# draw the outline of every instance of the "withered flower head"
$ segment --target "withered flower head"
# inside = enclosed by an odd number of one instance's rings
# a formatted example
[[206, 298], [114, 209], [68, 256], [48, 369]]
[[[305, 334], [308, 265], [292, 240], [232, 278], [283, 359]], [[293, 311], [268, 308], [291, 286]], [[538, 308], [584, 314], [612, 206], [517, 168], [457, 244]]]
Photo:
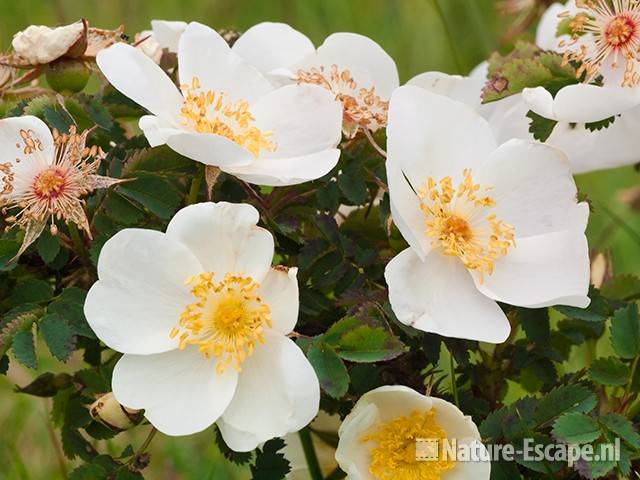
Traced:
[[78, 134], [73, 126], [68, 134], [60, 134], [55, 129], [52, 133], [41, 120], [34, 116], [0, 119], [0, 136], [3, 161], [0, 165], [0, 205], [9, 229], [16, 226], [26, 232], [18, 256], [39, 237], [48, 222], [53, 234], [57, 232], [55, 220], [74, 223], [91, 236], [90, 228], [84, 209], [84, 196], [98, 188], [105, 188], [122, 181], [96, 174], [104, 154], [98, 146], [86, 147], [88, 130]]

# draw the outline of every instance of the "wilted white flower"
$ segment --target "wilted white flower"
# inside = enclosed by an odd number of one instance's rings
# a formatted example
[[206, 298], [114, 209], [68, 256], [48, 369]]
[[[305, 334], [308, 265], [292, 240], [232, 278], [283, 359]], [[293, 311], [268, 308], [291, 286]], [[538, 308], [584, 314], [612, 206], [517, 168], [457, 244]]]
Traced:
[[145, 30], [135, 35], [135, 42], [138, 48], [140, 49], [155, 62], [159, 64], [165, 49], [169, 52], [177, 54], [178, 50], [179, 40], [182, 34], [186, 30], [188, 23], [181, 21], [151, 20], [152, 30]]
[[537, 43], [544, 48], [551, 48], [565, 55], [565, 61], [581, 62], [577, 72], [579, 78], [584, 78], [584, 82], [562, 88], [554, 96], [543, 87], [523, 90], [523, 98], [528, 107], [539, 115], [559, 121], [576, 123], [595, 122], [626, 112], [640, 105], [640, 75], [638, 71], [640, 40], [640, 3], [636, 0], [570, 0], [565, 7], [558, 4], [552, 5], [541, 21], [537, 35]]
[[286, 24], [265, 22], [254, 26], [242, 35], [233, 46], [233, 50], [270, 77], [275, 83], [288, 82], [319, 85], [331, 92], [341, 104], [343, 111], [343, 132], [349, 137], [353, 137], [361, 129], [375, 131], [386, 126], [389, 99], [393, 90], [399, 86], [398, 72], [394, 61], [375, 41], [362, 35], [351, 33], [336, 33], [329, 36], [317, 50], [307, 37]]
[[106, 188], [121, 181], [96, 174], [104, 154], [99, 147], [86, 147], [86, 140], [89, 130], [77, 135], [75, 127], [71, 127], [69, 134], [60, 134], [54, 130], [53, 134], [39, 118], [32, 116], [0, 119], [0, 137], [3, 161], [0, 165], [0, 205], [10, 229], [15, 224], [26, 233], [17, 256], [21, 255], [41, 234], [48, 222], [54, 234], [57, 230], [54, 223], [56, 219], [76, 224], [90, 237], [91, 233], [84, 209], [84, 201], [82, 197], [98, 188]]
[[329, 172], [337, 163], [340, 151], [334, 147], [340, 142], [340, 110], [326, 90], [314, 85], [290, 85], [277, 89], [256, 69], [240, 58], [214, 30], [198, 23], [191, 23], [179, 40], [178, 67], [181, 92], [159, 66], [137, 49], [129, 45], [119, 44], [102, 51], [97, 58], [98, 65], [112, 85], [152, 113], [141, 118], [139, 123], [151, 146], [166, 144], [178, 153], [208, 165], [220, 167], [224, 171], [250, 182], [265, 185], [290, 185], [318, 178]]
[[[349, 479], [356, 480], [441, 480], [486, 480], [490, 479], [491, 465], [490, 461], [459, 461], [445, 454], [445, 442], [459, 446], [467, 446], [471, 451], [478, 452], [482, 459], [488, 457], [488, 453], [482, 444], [480, 434], [471, 417], [464, 415], [456, 406], [442, 399], [423, 395], [405, 386], [394, 385], [381, 387], [371, 391], [361, 397], [350, 414], [344, 420], [339, 431], [340, 438], [335, 457]], [[420, 458], [419, 442], [428, 440], [437, 441], [437, 452], [423, 452], [434, 455], [428, 462]]]
[[560, 304], [588, 306], [589, 262], [585, 230], [588, 217], [588, 205], [576, 202], [576, 187], [564, 155], [557, 149], [539, 143], [512, 140], [498, 147], [488, 123], [466, 105], [415, 86], [404, 86], [395, 91], [390, 104], [387, 170], [392, 216], [410, 247], [391, 260], [385, 271], [391, 305], [399, 320], [418, 329], [448, 336], [499, 343], [506, 339], [510, 330], [509, 322], [496, 301], [532, 308]]
[[101, 251], [98, 264], [98, 280], [89, 291], [84, 309], [87, 320], [100, 339], [111, 348], [124, 354], [115, 367], [112, 382], [113, 393], [120, 404], [133, 409], [144, 409], [146, 418], [159, 430], [169, 435], [185, 435], [199, 432], [216, 422], [227, 444], [236, 451], [249, 451], [268, 439], [296, 431], [308, 424], [319, 411], [319, 385], [314, 370], [300, 349], [287, 336], [296, 324], [299, 306], [296, 268], [271, 267], [274, 250], [273, 238], [268, 231], [257, 226], [260, 214], [251, 205], [222, 203], [198, 203], [180, 210], [169, 223], [166, 233], [141, 229], [124, 229], [108, 240]]

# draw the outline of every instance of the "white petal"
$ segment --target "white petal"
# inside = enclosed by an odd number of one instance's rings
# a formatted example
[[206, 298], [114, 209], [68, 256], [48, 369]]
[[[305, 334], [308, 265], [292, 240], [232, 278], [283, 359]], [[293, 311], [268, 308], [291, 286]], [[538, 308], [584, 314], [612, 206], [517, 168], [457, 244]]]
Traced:
[[157, 41], [161, 48], [165, 48], [174, 53], [178, 52], [179, 41], [182, 34], [188, 26], [187, 22], [178, 21], [152, 20], [151, 22], [154, 38]]
[[440, 72], [433, 71], [417, 75], [407, 82], [407, 85], [414, 85], [425, 89], [436, 94], [443, 95], [452, 99], [466, 104], [475, 109], [479, 108], [481, 103], [481, 90], [484, 84], [485, 80], [480, 74], [474, 77], [464, 77], [457, 75], [450, 75]]
[[560, 3], [554, 3], [546, 10], [540, 19], [536, 33], [536, 45], [545, 50], [559, 51], [559, 44], [561, 40], [570, 41], [569, 36], [565, 35], [557, 38], [557, 32], [558, 26], [561, 21], [558, 15], [568, 10], [568, 5], [564, 5]]
[[340, 149], [327, 149], [322, 151], [298, 157], [284, 158], [260, 158], [250, 165], [244, 166], [238, 166], [222, 167], [222, 170], [250, 183], [269, 186], [281, 186], [294, 185], [321, 178], [332, 170], [338, 162], [340, 155]]
[[436, 397], [430, 397], [437, 422], [446, 432], [449, 439], [455, 439], [472, 438], [476, 440], [482, 440], [477, 427], [470, 416], [466, 416], [461, 410], [452, 403]]
[[177, 129], [169, 122], [153, 115], [144, 115], [139, 120], [139, 126], [145, 135], [151, 147], [153, 147], [166, 144], [169, 137], [182, 133], [179, 129]]
[[273, 238], [269, 231], [257, 226], [259, 219], [259, 213], [253, 206], [246, 204], [236, 204], [225, 202], [206, 202], [185, 207], [175, 214], [167, 228], [167, 236], [175, 241], [182, 242], [198, 259], [204, 271], [216, 273], [216, 277], [229, 273], [242, 273], [260, 282], [269, 271], [274, 252]]
[[[21, 195], [31, 183], [34, 176], [54, 161], [54, 147], [52, 135], [47, 125], [41, 120], [34, 116], [28, 116], [0, 119], [0, 163], [6, 163], [10, 164], [14, 179], [12, 183], [13, 191], [6, 194], [6, 198]], [[22, 135], [28, 136], [29, 145], [27, 145]], [[5, 175], [0, 172], [0, 180]]]
[[109, 347], [120, 352], [140, 354], [159, 353], [176, 348], [177, 341], [168, 336], [176, 325], [184, 308], [195, 300], [184, 283], [186, 279], [204, 270], [194, 255], [182, 244], [157, 231], [137, 229], [126, 229], [119, 232], [107, 241], [101, 251], [98, 264], [99, 281], [94, 284], [88, 293], [84, 308], [87, 321], [98, 337]]
[[99, 68], [110, 83], [119, 91], [155, 115], [174, 122], [179, 122], [179, 111], [183, 101], [183, 97], [171, 80], [157, 64], [139, 49], [123, 43], [117, 43], [98, 52], [96, 59]]
[[259, 294], [264, 301], [269, 305], [274, 329], [285, 335], [291, 332], [294, 328], [298, 319], [299, 303], [299, 294], [297, 278], [297, 268], [276, 267], [270, 269], [261, 284]]
[[194, 347], [189, 347], [184, 350], [178, 350], [152, 355], [124, 355], [114, 367], [112, 383], [113, 392], [119, 403], [132, 409], [145, 409], [145, 416], [151, 424], [164, 434], [175, 436], [192, 434], [204, 430], [218, 420], [231, 401], [237, 385], [238, 375], [234, 369], [226, 368], [223, 374], [218, 374], [215, 369], [215, 361], [207, 359]]
[[[442, 480], [489, 480], [491, 475], [491, 461], [458, 461], [453, 469], [443, 473]], [[488, 452], [484, 446], [478, 441], [458, 441], [458, 445], [469, 444], [476, 444], [470, 447], [470, 451], [475, 452], [479, 452], [481, 448], [485, 453], [487, 459], [488, 457]]]
[[[240, 145], [225, 137], [216, 134], [191, 132], [175, 130], [166, 140], [166, 144], [174, 150], [182, 155], [205, 164], [220, 167], [248, 165], [255, 160], [251, 153]], [[169, 132], [159, 131], [157, 135], [154, 139], [160, 139], [166, 136]]]
[[240, 452], [248, 452], [253, 450], [266, 440], [252, 433], [240, 430], [226, 423], [222, 417], [217, 421], [217, 425], [226, 443], [233, 451]]
[[238, 55], [232, 51], [226, 42], [215, 30], [196, 22], [191, 22], [180, 39], [178, 54], [179, 74], [181, 84], [191, 84], [193, 78], [197, 77], [200, 81], [202, 91], [227, 92], [233, 101], [243, 100], [252, 103], [273, 89], [269, 81], [260, 73], [258, 69], [250, 65]]
[[387, 145], [388, 157], [398, 162], [403, 171], [415, 188], [422, 186], [430, 175], [437, 181], [446, 176], [461, 177], [465, 168], [472, 168], [482, 162], [496, 147], [490, 127], [474, 110], [464, 104], [415, 86], [404, 86], [397, 89], [391, 98], [387, 131], [388, 138]]
[[263, 97], [250, 108], [256, 120], [256, 126], [264, 132], [272, 132], [270, 139], [276, 146], [276, 150], [273, 152], [263, 151], [260, 158], [281, 158], [298, 157], [336, 147], [341, 140], [342, 108], [340, 103], [335, 101], [334, 97], [327, 89], [314, 85], [287, 85], [269, 93]]
[[315, 48], [310, 39], [287, 24], [270, 22], [263, 22], [249, 28], [233, 45], [232, 50], [265, 74], [277, 69], [292, 67], [306, 57], [314, 52]]
[[582, 173], [634, 164], [640, 161], [640, 137], [637, 133], [640, 126], [640, 107], [636, 107], [617, 117], [612, 125], [599, 131], [591, 132], [582, 125], [574, 125], [560, 122], [546, 142], [563, 150], [569, 158], [572, 173]]
[[460, 261], [456, 258], [443, 256], [439, 250], [432, 251], [423, 261], [410, 249], [406, 249], [391, 260], [385, 270], [385, 278], [389, 287], [389, 299], [394, 312], [401, 322], [423, 331], [436, 333], [444, 336], [496, 343], [501, 343], [509, 336], [510, 324], [499, 306], [476, 289], [471, 277]]
[[335, 64], [340, 70], [349, 69], [359, 88], [368, 88], [373, 85], [377, 94], [384, 99], [388, 99], [399, 84], [398, 72], [394, 61], [384, 50], [381, 46], [371, 39], [365, 36], [353, 33], [341, 33], [331, 34], [318, 49], [317, 54], [305, 60], [302, 64], [330, 67]]
[[605, 87], [583, 84], [577, 84], [562, 88], [555, 97], [551, 99], [551, 94], [542, 87], [523, 90], [523, 99], [533, 111], [545, 117], [561, 121], [574, 123], [595, 122], [624, 112], [640, 104], [640, 87]]
[[569, 230], [516, 240], [516, 247], [510, 249], [507, 255], [497, 260], [492, 275], [485, 275], [482, 281], [474, 274], [477, 288], [486, 295], [496, 300], [523, 307], [540, 307], [558, 304], [566, 304], [584, 308], [590, 303], [587, 296], [589, 284], [589, 260], [587, 240], [582, 230]]
[[[299, 430], [308, 424], [318, 412], [320, 395], [318, 379], [313, 368], [302, 352], [290, 339], [273, 331], [266, 331], [265, 336], [266, 343], [255, 348], [254, 354], [243, 363], [235, 396], [223, 416], [224, 423], [238, 430], [250, 433], [261, 442]], [[256, 448], [257, 443], [250, 448]]]
[[427, 255], [431, 248], [431, 244], [426, 234], [426, 218], [420, 207], [420, 202], [417, 196], [400, 170], [398, 162], [393, 159], [389, 158], [386, 162], [387, 177], [390, 199], [391, 212], [393, 220], [405, 239], [422, 260]]
[[511, 140], [498, 148], [480, 168], [474, 179], [484, 187], [491, 187], [489, 194], [496, 204], [490, 213], [495, 213], [498, 219], [514, 227], [517, 240], [524, 237], [552, 232], [570, 228], [585, 229], [588, 217], [588, 207], [586, 203], [578, 204], [576, 199], [577, 189], [565, 155], [560, 150], [543, 144], [520, 140]]

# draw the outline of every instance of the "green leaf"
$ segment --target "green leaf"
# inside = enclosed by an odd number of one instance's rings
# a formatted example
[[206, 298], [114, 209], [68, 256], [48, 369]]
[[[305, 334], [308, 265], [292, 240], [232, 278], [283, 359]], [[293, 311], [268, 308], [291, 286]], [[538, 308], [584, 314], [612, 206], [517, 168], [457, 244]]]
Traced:
[[357, 162], [350, 162], [342, 170], [342, 171], [338, 177], [338, 186], [347, 199], [355, 205], [363, 205], [369, 197], [369, 192], [366, 184], [364, 180], [364, 176]]
[[554, 95], [559, 89], [565, 86], [578, 83], [575, 70], [571, 65], [564, 62], [561, 54], [543, 50], [531, 43], [518, 42], [513, 50], [508, 54], [503, 56], [496, 52], [489, 58], [488, 79], [482, 93], [483, 102], [496, 101], [521, 92], [524, 88], [543, 87]]
[[37, 369], [37, 356], [36, 358], [34, 339], [31, 330], [23, 330], [18, 332], [17, 332], [13, 338], [12, 346], [13, 354], [18, 361], [29, 368], [33, 369]]
[[346, 368], [343, 362], [334, 349], [329, 345], [321, 341], [314, 343], [309, 349], [307, 356], [317, 375], [321, 386], [331, 397], [338, 399], [343, 397], [347, 392], [349, 384], [349, 376]]
[[543, 425], [564, 413], [574, 412], [587, 413], [593, 410], [597, 404], [597, 400], [594, 392], [582, 385], [573, 384], [575, 385], [566, 385], [557, 387], [542, 397], [539, 401], [535, 415], [535, 420], [538, 425]]
[[48, 313], [39, 323], [39, 329], [44, 339], [51, 354], [59, 360], [66, 361], [71, 355], [75, 346], [75, 337], [72, 329], [66, 321], [62, 317], [55, 313]]
[[540, 344], [544, 344], [549, 341], [550, 335], [550, 327], [548, 309], [544, 308], [540, 309], [527, 309], [523, 308], [518, 310], [518, 314], [524, 331], [530, 341]]
[[38, 279], [29, 279], [17, 285], [12, 294], [12, 300], [15, 305], [30, 303], [38, 303], [45, 302], [51, 299], [53, 295], [53, 288], [46, 281]]
[[128, 199], [124, 197], [114, 190], [107, 191], [103, 204], [103, 207], [110, 217], [118, 223], [124, 225], [132, 225], [140, 221], [144, 215], [144, 212], [137, 206]]
[[171, 175], [180, 174], [196, 174], [197, 170], [196, 162], [183, 156], [166, 146], [160, 146], [153, 148], [147, 148], [135, 150], [130, 150], [131, 153], [127, 156], [123, 170], [123, 177], [136, 177], [143, 173]]
[[17, 265], [17, 261], [12, 261], [18, 253], [20, 246], [20, 244], [13, 240], [4, 238], [0, 240], [0, 271], [8, 271], [14, 269]]
[[640, 296], [640, 277], [632, 274], [621, 274], [613, 277], [604, 284], [601, 288], [602, 295], [609, 299], [620, 300], [628, 300]]
[[48, 306], [47, 313], [54, 313], [66, 321], [74, 335], [78, 335], [93, 339], [97, 337], [87, 322], [84, 313], [84, 302], [87, 291], [74, 287], [68, 287]]
[[532, 135], [534, 139], [544, 143], [549, 138], [558, 122], [554, 120], [546, 118], [530, 110], [526, 115], [531, 120], [529, 123], [529, 131]]
[[266, 442], [262, 448], [257, 451], [255, 464], [251, 466], [252, 480], [279, 480], [284, 479], [291, 469], [289, 461], [285, 457], [280, 451], [284, 449], [285, 445], [285, 441], [279, 437]]
[[65, 373], [55, 374], [48, 372], [39, 376], [29, 384], [24, 387], [16, 387], [16, 392], [42, 397], [52, 397], [60, 390], [68, 388], [72, 385], [72, 377]]
[[69, 480], [95, 480], [112, 478], [111, 476], [120, 465], [107, 455], [98, 455], [89, 462], [79, 466], [70, 473]]
[[56, 129], [62, 133], [68, 133], [70, 126], [75, 124], [74, 119], [64, 110], [57, 104], [54, 106], [45, 105], [42, 111], [45, 120], [52, 129]]
[[162, 177], [157, 175], [145, 174], [140, 174], [133, 181], [122, 184], [117, 187], [118, 192], [139, 203], [154, 214], [163, 219], [169, 219], [179, 207], [183, 199], [183, 195], [176, 188], [173, 183]]
[[345, 317], [334, 324], [326, 333], [323, 338], [325, 342], [332, 346], [341, 358], [349, 361], [366, 363], [390, 360], [400, 355], [406, 351], [406, 347], [392, 332], [381, 327], [377, 327], [366, 324], [360, 319], [356, 317]]
[[553, 433], [556, 438], [568, 444], [577, 445], [591, 442], [603, 435], [597, 422], [594, 418], [582, 413], [573, 412], [562, 415], [554, 422]]
[[236, 452], [231, 449], [226, 443], [223, 438], [219, 428], [215, 428], [215, 441], [218, 448], [224, 457], [229, 461], [237, 465], [243, 465], [248, 463], [253, 457], [253, 452]]
[[60, 242], [58, 236], [51, 235], [49, 229], [45, 229], [40, 236], [37, 243], [37, 249], [38, 253], [42, 259], [46, 264], [51, 263], [55, 259], [58, 254], [60, 250]]
[[607, 357], [605, 358], [598, 358], [592, 363], [589, 374], [590, 377], [593, 381], [602, 385], [621, 386], [626, 384], [630, 375], [630, 371], [627, 365], [615, 357]]
[[585, 123], [585, 128], [591, 132], [598, 131], [605, 129], [612, 125], [616, 121], [616, 116], [614, 116], [595, 122]]
[[611, 342], [616, 353], [621, 357], [627, 359], [631, 359], [640, 354], [640, 318], [638, 314], [638, 307], [636, 303], [632, 303], [615, 311], [611, 320]]
[[632, 422], [624, 416], [614, 413], [608, 413], [600, 418], [601, 423], [605, 425], [607, 429], [626, 442], [636, 450], [640, 449], [640, 436], [637, 432]]

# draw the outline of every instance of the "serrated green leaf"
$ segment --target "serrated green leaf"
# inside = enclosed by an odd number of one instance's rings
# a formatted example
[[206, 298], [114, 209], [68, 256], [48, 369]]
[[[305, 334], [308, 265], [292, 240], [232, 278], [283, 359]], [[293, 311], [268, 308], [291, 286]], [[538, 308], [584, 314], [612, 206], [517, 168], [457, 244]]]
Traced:
[[614, 116], [595, 122], [585, 123], [585, 128], [591, 132], [599, 131], [607, 128], [611, 126], [616, 120], [616, 116]]
[[621, 386], [626, 384], [630, 375], [630, 371], [628, 367], [618, 359], [614, 357], [608, 357], [604, 358], [597, 358], [592, 364], [589, 373], [590, 378], [595, 382], [602, 385]]
[[12, 347], [13, 354], [18, 361], [29, 368], [33, 369], [37, 369], [37, 356], [36, 358], [34, 339], [31, 330], [23, 330], [16, 333], [13, 338]]
[[244, 465], [248, 463], [253, 457], [253, 452], [236, 452], [231, 449], [226, 443], [218, 427], [215, 430], [215, 441], [218, 448], [225, 458], [229, 461], [237, 465]]
[[140, 174], [135, 180], [122, 184], [117, 187], [118, 192], [137, 202], [162, 219], [168, 219], [172, 216], [182, 203], [183, 197], [182, 193], [177, 190], [173, 183], [162, 177], [156, 175], [144, 174]]
[[48, 264], [52, 262], [56, 257], [60, 251], [60, 242], [58, 236], [53, 236], [48, 229], [45, 229], [38, 239], [37, 244], [37, 249], [38, 253], [44, 262]]
[[600, 428], [597, 422], [594, 418], [582, 413], [574, 412], [561, 415], [554, 423], [553, 430], [553, 435], [558, 439], [568, 444], [574, 445], [578, 445], [594, 441], [602, 435]]
[[576, 413], [588, 413], [594, 409], [597, 403], [596, 394], [584, 385], [566, 385], [557, 387], [542, 397], [538, 403], [535, 415], [535, 420], [538, 425], [543, 425], [562, 414], [571, 412]]
[[111, 478], [111, 476], [120, 465], [107, 455], [98, 455], [90, 461], [79, 466], [70, 473], [69, 480], [94, 480]]
[[30, 303], [38, 303], [45, 302], [51, 299], [53, 295], [53, 288], [46, 281], [38, 279], [29, 279], [18, 284], [12, 293], [12, 300], [15, 305]]
[[19, 243], [13, 240], [9, 239], [0, 239], [0, 271], [9, 271], [13, 269], [17, 266], [17, 262], [11, 260], [14, 260], [18, 252], [20, 247]]
[[251, 468], [252, 476], [252, 480], [283, 480], [291, 470], [289, 461], [285, 457], [280, 451], [284, 449], [285, 445], [284, 439], [279, 438], [267, 441], [262, 448], [257, 451], [255, 463]]
[[55, 374], [48, 372], [39, 376], [29, 384], [24, 387], [16, 387], [16, 392], [42, 397], [52, 397], [60, 390], [68, 388], [72, 385], [72, 377], [65, 373]]
[[43, 107], [42, 112], [45, 120], [52, 129], [57, 129], [60, 133], [65, 133], [69, 132], [70, 126], [75, 124], [74, 119], [64, 110], [57, 104], [53, 106], [48, 105]]
[[124, 225], [132, 225], [138, 222], [144, 216], [144, 212], [136, 205], [129, 200], [113, 190], [106, 193], [103, 203], [103, 207], [110, 217], [118, 223]]
[[530, 119], [529, 126], [529, 131], [532, 135], [534, 139], [544, 143], [549, 138], [558, 122], [554, 120], [546, 118], [530, 110], [526, 115]]
[[640, 318], [638, 312], [638, 307], [636, 303], [632, 303], [624, 307], [615, 311], [611, 321], [611, 342], [616, 353], [621, 357], [627, 359], [631, 359], [640, 354]]
[[338, 177], [338, 186], [347, 199], [355, 205], [363, 205], [369, 197], [369, 193], [363, 174], [360, 170], [358, 164], [355, 162], [351, 162], [344, 168]]
[[321, 387], [332, 397], [338, 399], [343, 397], [347, 392], [349, 384], [349, 376], [346, 368], [343, 362], [334, 349], [329, 345], [321, 341], [313, 344], [307, 353], [307, 357], [314, 368], [318, 377]]
[[67, 361], [74, 349], [75, 343], [75, 337], [72, 329], [64, 318], [55, 313], [49, 313], [39, 321], [39, 329], [51, 354], [59, 360], [63, 361]]
[[631, 421], [622, 415], [615, 413], [608, 413], [600, 418], [601, 423], [606, 426], [606, 428], [626, 442], [635, 449], [640, 449], [640, 437]]

